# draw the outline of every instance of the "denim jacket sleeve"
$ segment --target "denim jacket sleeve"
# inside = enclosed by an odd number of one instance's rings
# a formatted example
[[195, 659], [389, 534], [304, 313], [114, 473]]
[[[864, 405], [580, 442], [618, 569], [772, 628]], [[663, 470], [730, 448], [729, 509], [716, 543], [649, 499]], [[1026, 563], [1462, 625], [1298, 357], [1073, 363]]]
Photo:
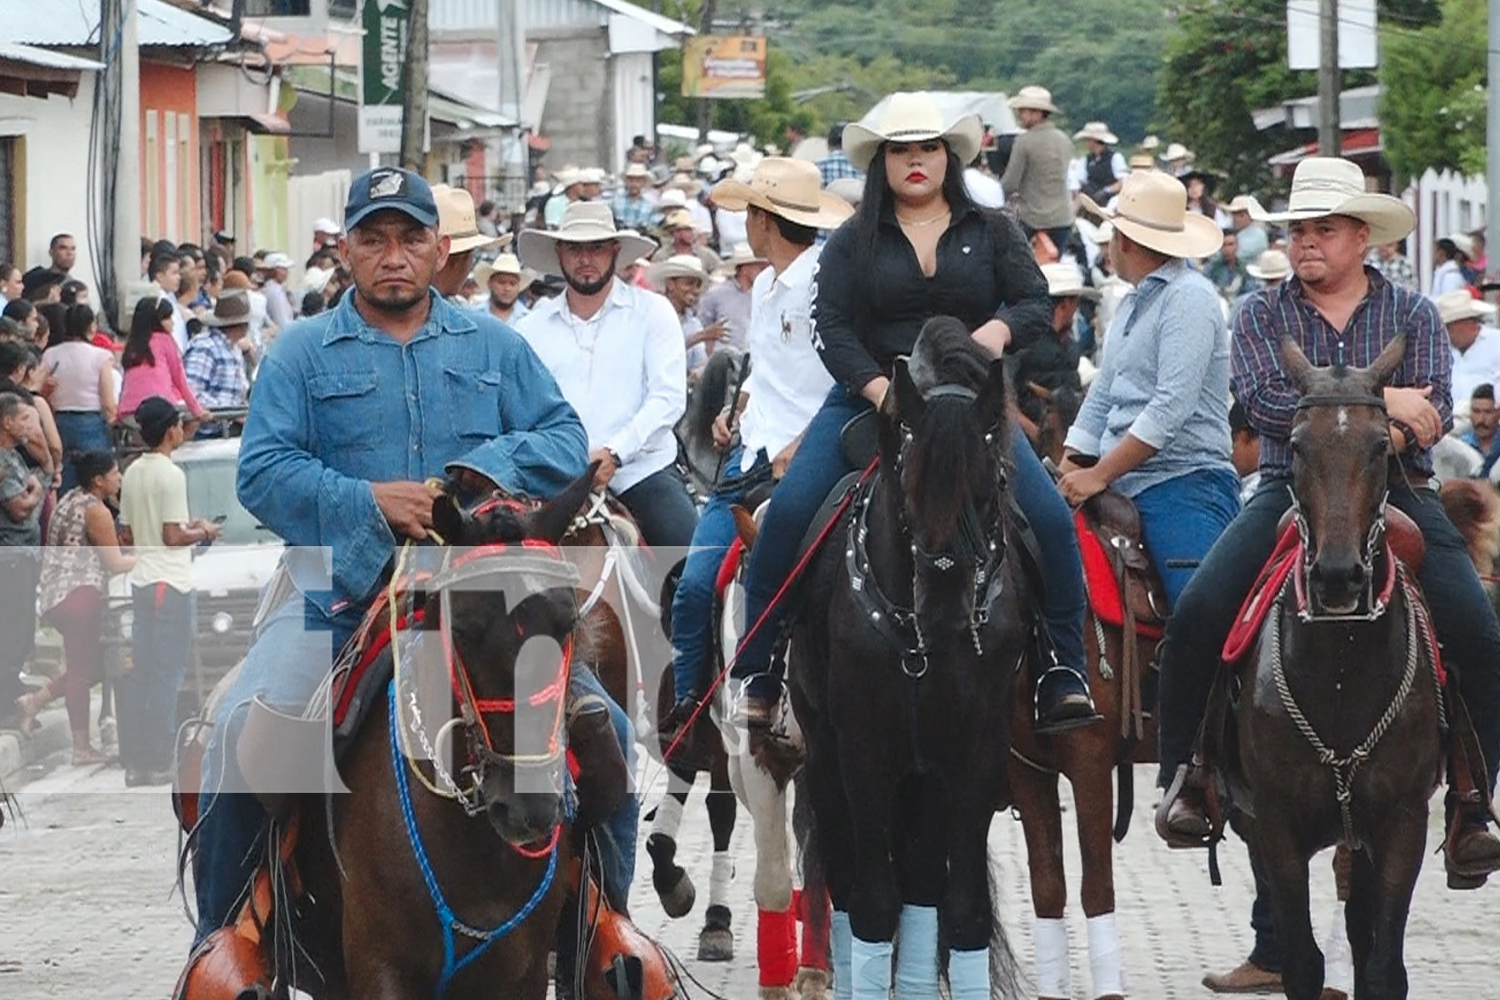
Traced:
[[541, 497], [554, 496], [586, 470], [587, 436], [579, 417], [563, 396], [554, 378], [528, 344], [518, 334], [506, 329], [499, 365], [506, 391], [501, 391], [499, 421], [503, 433], [448, 464], [448, 469], [464, 468], [479, 472], [504, 489]]
[[241, 444], [237, 484], [238, 497], [246, 510], [292, 546], [318, 546], [332, 548], [332, 581], [335, 592], [358, 600], [374, 590], [395, 546], [395, 537], [376, 503], [371, 483], [335, 472], [311, 453], [312, 420], [308, 395], [274, 350], [262, 361]]

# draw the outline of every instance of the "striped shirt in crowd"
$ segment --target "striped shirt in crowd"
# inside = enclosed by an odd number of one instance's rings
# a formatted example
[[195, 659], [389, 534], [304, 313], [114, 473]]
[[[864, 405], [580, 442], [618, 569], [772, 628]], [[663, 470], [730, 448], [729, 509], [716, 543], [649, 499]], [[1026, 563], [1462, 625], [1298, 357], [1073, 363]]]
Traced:
[[[1437, 409], [1445, 432], [1452, 428], [1451, 357], [1446, 330], [1433, 302], [1413, 290], [1390, 283], [1376, 268], [1364, 267], [1371, 287], [1342, 332], [1336, 329], [1308, 301], [1296, 276], [1248, 297], [1234, 315], [1231, 341], [1232, 391], [1247, 411], [1249, 422], [1260, 432], [1261, 448], [1260, 468], [1264, 476], [1288, 476], [1292, 465], [1288, 438], [1301, 394], [1282, 367], [1281, 340], [1289, 334], [1315, 366], [1342, 364], [1362, 368], [1370, 366], [1387, 343], [1403, 332], [1406, 336], [1405, 355], [1388, 384], [1394, 387], [1433, 387], [1429, 402]], [[1425, 476], [1433, 473], [1432, 451], [1413, 444], [1400, 458], [1409, 471]]]

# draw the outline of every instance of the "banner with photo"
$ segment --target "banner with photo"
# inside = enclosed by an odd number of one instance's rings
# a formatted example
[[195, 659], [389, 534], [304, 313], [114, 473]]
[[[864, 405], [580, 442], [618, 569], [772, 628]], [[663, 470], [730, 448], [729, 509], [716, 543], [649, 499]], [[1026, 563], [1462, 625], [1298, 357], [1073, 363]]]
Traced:
[[722, 36], [700, 35], [685, 40], [683, 51], [682, 96], [692, 98], [731, 99], [759, 99], [764, 97], [767, 59], [767, 39], [759, 36]]

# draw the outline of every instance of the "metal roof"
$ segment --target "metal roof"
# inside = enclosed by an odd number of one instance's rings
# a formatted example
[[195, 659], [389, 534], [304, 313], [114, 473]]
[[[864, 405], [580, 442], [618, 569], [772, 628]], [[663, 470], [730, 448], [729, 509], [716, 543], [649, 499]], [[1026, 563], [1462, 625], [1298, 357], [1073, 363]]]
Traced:
[[[0, 21], [0, 41], [42, 46], [93, 46], [98, 44], [101, 15], [101, 0], [27, 0], [27, 18]], [[227, 25], [197, 15], [162, 0], [138, 0], [138, 44], [143, 47], [207, 47], [227, 44], [235, 40]]]
[[8, 60], [51, 69], [79, 71], [97, 71], [105, 68], [102, 63], [27, 45], [9, 42], [0, 42], [0, 60]]

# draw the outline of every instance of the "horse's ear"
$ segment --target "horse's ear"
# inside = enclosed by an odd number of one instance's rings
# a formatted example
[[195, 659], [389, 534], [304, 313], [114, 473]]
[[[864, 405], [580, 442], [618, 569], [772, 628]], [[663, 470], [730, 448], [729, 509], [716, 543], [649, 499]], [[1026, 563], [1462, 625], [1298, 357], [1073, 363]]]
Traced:
[[470, 533], [469, 529], [472, 524], [472, 518], [460, 508], [456, 499], [452, 494], [445, 492], [433, 498], [432, 517], [434, 529], [447, 545], [464, 545]]
[[909, 426], [919, 423], [925, 410], [926, 403], [910, 374], [908, 357], [902, 356], [894, 361], [892, 381], [895, 394], [896, 414], [900, 420]]
[[594, 477], [601, 463], [594, 461], [588, 467], [583, 475], [575, 480], [558, 495], [540, 507], [527, 520], [527, 537], [557, 544], [568, 532], [575, 518], [587, 499], [593, 487]]
[[1281, 352], [1283, 364], [1294, 385], [1304, 391], [1314, 370], [1312, 364], [1291, 336], [1283, 336], [1281, 343]]
[[1368, 378], [1372, 380], [1372, 387], [1377, 388], [1384, 387], [1404, 359], [1406, 343], [1405, 334], [1399, 334], [1385, 346], [1372, 364], [1364, 371]]

